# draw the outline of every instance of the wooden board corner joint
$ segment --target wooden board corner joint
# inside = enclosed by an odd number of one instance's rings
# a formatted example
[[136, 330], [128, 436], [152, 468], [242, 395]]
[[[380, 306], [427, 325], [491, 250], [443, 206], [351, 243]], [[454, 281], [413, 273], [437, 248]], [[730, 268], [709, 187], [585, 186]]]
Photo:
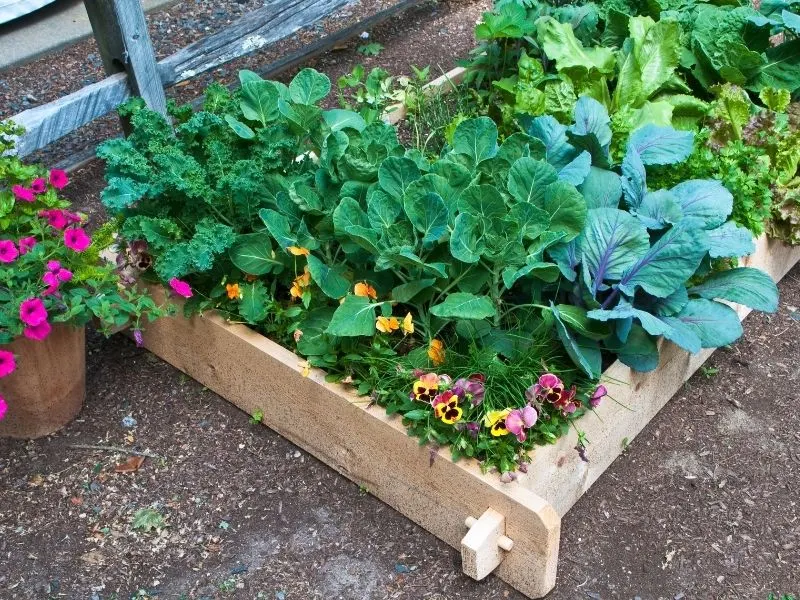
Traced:
[[513, 541], [505, 535], [505, 518], [503, 514], [489, 507], [479, 518], [469, 516], [465, 522], [468, 532], [461, 541], [462, 569], [466, 575], [476, 580], [482, 580], [497, 568], [514, 545]]

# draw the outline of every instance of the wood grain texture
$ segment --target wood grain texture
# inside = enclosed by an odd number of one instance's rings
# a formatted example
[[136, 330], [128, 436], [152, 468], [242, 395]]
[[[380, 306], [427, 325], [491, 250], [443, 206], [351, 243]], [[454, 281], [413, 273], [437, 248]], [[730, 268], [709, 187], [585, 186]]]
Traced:
[[497, 475], [482, 474], [476, 461], [451, 461], [448, 449], [440, 449], [432, 459], [429, 451], [408, 435], [399, 418], [387, 416], [383, 408], [368, 406], [368, 399], [358, 397], [342, 386], [325, 383], [323, 371], [312, 370], [308, 377], [301, 376], [303, 362], [298, 356], [244, 326], [227, 324], [218, 314], [208, 313], [205, 317], [163, 319], [149, 326], [145, 336], [145, 347], [250, 414], [262, 410], [263, 423], [352, 480], [456, 549], [466, 533], [465, 518], [482, 515], [489, 507], [505, 515], [505, 534], [514, 541], [513, 551], [507, 553], [496, 574], [529, 597], [541, 597], [554, 586], [561, 520], [549, 504], [521, 485], [501, 483]]
[[[576, 423], [577, 427], [586, 434], [589, 443], [587, 451], [590, 462], [583, 462], [576, 451], [577, 433], [573, 430], [554, 445], [536, 448], [527, 474], [520, 476], [520, 483], [549, 502], [562, 517], [623, 451], [623, 440], [632, 441], [636, 436], [703, 363], [713, 354], [713, 349], [707, 349], [695, 355], [691, 355], [673, 344], [662, 340], [660, 344], [661, 354], [658, 370], [651, 373], [638, 373], [617, 361], [604, 372], [603, 381], [610, 395], [593, 414], [589, 413]], [[762, 236], [757, 241], [755, 254], [741, 261], [743, 265], [759, 268], [770, 274], [777, 282], [800, 260], [800, 246], [792, 247]], [[750, 309], [737, 305], [737, 312], [742, 320], [746, 317]]]
[[160, 62], [159, 69], [163, 85], [168, 86], [190, 78], [239, 57], [255, 52], [308, 26], [347, 4], [348, 0], [267, 0], [263, 7], [245, 15], [230, 26], [218, 33], [193, 43]]

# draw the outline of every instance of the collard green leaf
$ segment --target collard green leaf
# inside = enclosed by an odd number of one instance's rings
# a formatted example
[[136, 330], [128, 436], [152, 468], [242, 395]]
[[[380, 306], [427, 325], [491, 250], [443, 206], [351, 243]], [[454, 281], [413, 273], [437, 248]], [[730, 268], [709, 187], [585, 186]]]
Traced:
[[706, 253], [707, 245], [705, 231], [680, 223], [665, 232], [643, 256], [638, 259], [623, 275], [618, 287], [621, 291], [629, 296], [633, 296], [636, 288], [640, 287], [655, 297], [666, 297], [689, 279], [695, 272]]
[[252, 121], [259, 121], [264, 126], [278, 118], [279, 114], [279, 92], [272, 82], [261, 80], [253, 80], [243, 84], [241, 88], [241, 95], [240, 108], [245, 118]]
[[569, 142], [567, 136], [567, 128], [550, 115], [544, 115], [533, 119], [521, 118], [521, 123], [529, 135], [543, 143], [545, 147], [545, 160], [558, 171], [571, 162], [577, 154], [576, 150]]
[[252, 275], [262, 275], [277, 269], [283, 269], [283, 264], [276, 257], [273, 251], [269, 234], [262, 232], [239, 235], [233, 245], [228, 252], [232, 263], [244, 273]]
[[498, 190], [494, 186], [485, 184], [479, 185], [472, 185], [466, 188], [459, 196], [457, 202], [458, 210], [463, 213], [467, 213], [485, 220], [486, 224], [490, 219], [501, 218], [508, 213], [503, 197]]
[[778, 89], [785, 89], [793, 92], [800, 89], [800, 38], [796, 38], [766, 50], [766, 63], [760, 68], [756, 77], [746, 84], [747, 89], [759, 91], [767, 87]]
[[235, 118], [231, 115], [225, 115], [225, 120], [234, 132], [243, 139], [251, 139], [255, 138], [255, 134], [251, 128]]
[[437, 241], [447, 232], [448, 210], [440, 195], [429, 192], [422, 196], [415, 194], [405, 196], [404, 209], [409, 220], [423, 236], [423, 243], [432, 243]]
[[370, 223], [360, 204], [354, 198], [343, 197], [333, 213], [333, 220], [335, 231], [343, 233], [347, 232], [347, 229], [354, 226], [366, 229], [370, 229]]
[[290, 246], [298, 245], [296, 236], [291, 231], [291, 226], [288, 218], [272, 209], [260, 209], [259, 216], [269, 232], [276, 241], [280, 248], [284, 249]]
[[556, 169], [546, 162], [527, 157], [523, 157], [513, 163], [508, 175], [507, 188], [509, 192], [519, 203], [531, 203], [540, 208], [543, 206], [545, 190], [548, 185], [558, 180], [558, 174]]
[[375, 332], [375, 310], [380, 305], [371, 303], [368, 297], [352, 295], [346, 295], [343, 302], [336, 309], [326, 330], [328, 334], [341, 337], [372, 336]]
[[411, 302], [421, 291], [428, 289], [434, 284], [436, 280], [432, 278], [427, 278], [425, 279], [415, 280], [396, 286], [392, 291], [391, 296], [394, 301], [402, 303]]
[[347, 279], [337, 270], [329, 266], [312, 254], [307, 257], [308, 266], [312, 279], [327, 297], [337, 300], [346, 296], [351, 286], [351, 282]]
[[511, 288], [514, 284], [518, 280], [529, 275], [546, 282], [551, 283], [557, 281], [560, 273], [559, 268], [557, 264], [539, 261], [533, 261], [519, 268], [511, 267], [506, 267], [502, 272], [502, 276], [503, 282], [506, 288]]
[[561, 321], [573, 330], [582, 336], [594, 340], [601, 340], [607, 338], [611, 333], [610, 327], [603, 323], [588, 317], [586, 309], [579, 307], [566, 304], [560, 304], [555, 307], [558, 311]]
[[695, 217], [702, 220], [705, 229], [712, 229], [723, 224], [732, 211], [733, 205], [733, 196], [718, 180], [686, 180], [673, 187], [671, 193], [677, 201], [684, 217]]
[[377, 231], [386, 230], [393, 226], [403, 211], [403, 206], [400, 200], [394, 198], [382, 190], [376, 188], [368, 195], [367, 202], [367, 214], [371, 227]]
[[573, 185], [560, 181], [546, 186], [542, 209], [550, 215], [550, 229], [556, 232], [563, 232], [567, 235], [563, 240], [567, 241], [579, 235], [584, 226], [587, 212], [586, 203], [583, 197]]
[[742, 334], [743, 330], [738, 316], [734, 310], [728, 306], [721, 303], [705, 299], [691, 299], [680, 313], [673, 317], [663, 317], [664, 321], [677, 327], [684, 325], [691, 329], [700, 339], [703, 348], [714, 348], [734, 343]]
[[330, 91], [331, 87], [331, 83], [327, 76], [311, 68], [303, 68], [293, 79], [288, 86], [291, 100], [297, 104], [306, 105], [313, 105], [326, 97]]
[[627, 206], [632, 210], [636, 211], [642, 202], [647, 191], [645, 167], [638, 152], [629, 148], [624, 158], [621, 167], [622, 173], [621, 184]]
[[600, 352], [595, 341], [582, 339], [577, 334], [573, 334], [566, 326], [559, 310], [556, 306], [551, 304], [551, 311], [555, 319], [556, 332], [564, 347], [570, 357], [577, 366], [589, 377], [594, 380], [599, 379], [601, 366], [601, 361]]
[[659, 354], [656, 340], [639, 325], [633, 324], [630, 329], [625, 344], [618, 341], [616, 343], [606, 342], [606, 346], [617, 354], [617, 358], [624, 364], [636, 371], [643, 372], [649, 372], [655, 370], [659, 363]]
[[596, 100], [588, 96], [581, 96], [578, 100], [575, 106], [574, 115], [575, 123], [569, 130], [574, 134], [580, 136], [589, 134], [593, 134], [601, 146], [607, 152], [612, 139], [612, 133], [610, 125], [610, 118], [606, 107]]
[[590, 153], [584, 150], [558, 172], [558, 179], [576, 186], [581, 185], [586, 178], [590, 170], [592, 163], [592, 157]]
[[366, 126], [366, 122], [362, 116], [354, 111], [341, 109], [330, 109], [322, 113], [323, 118], [332, 131], [336, 132], [349, 128], [361, 132]]
[[599, 208], [588, 211], [585, 229], [578, 241], [580, 256], [591, 278], [591, 282], [587, 282], [593, 295], [597, 293], [600, 285], [607, 280], [619, 280], [625, 272], [635, 264], [650, 248], [649, 237], [645, 228], [635, 217], [624, 211], [612, 208]]
[[622, 182], [620, 176], [612, 171], [599, 168], [592, 166], [586, 178], [578, 188], [584, 197], [588, 209], [599, 208], [617, 208], [622, 195]]
[[657, 230], [663, 229], [670, 225], [677, 223], [684, 216], [676, 198], [671, 192], [664, 190], [659, 190], [646, 193], [640, 205], [636, 210], [636, 216], [648, 229]]
[[431, 315], [442, 318], [469, 319], [484, 319], [496, 316], [496, 309], [490, 298], [486, 296], [478, 296], [473, 294], [461, 292], [448, 293], [444, 301], [430, 308]]
[[692, 132], [676, 130], [670, 127], [660, 127], [653, 125], [645, 125], [632, 133], [628, 142], [628, 153], [635, 151], [644, 165], [667, 165], [683, 161], [692, 153], [694, 136]]
[[519, 229], [520, 235], [523, 240], [532, 240], [536, 239], [549, 228], [550, 218], [548, 213], [534, 205], [526, 202], [517, 204], [511, 207], [507, 218]]
[[454, 227], [450, 237], [450, 251], [453, 257], [462, 262], [471, 264], [479, 261], [481, 256], [486, 250], [480, 218], [468, 213], [461, 213], [456, 217]]
[[769, 275], [758, 269], [745, 267], [740, 267], [732, 269], [713, 273], [700, 284], [688, 289], [689, 294], [710, 300], [721, 299], [741, 304], [760, 311], [774, 313], [778, 307], [778, 289], [774, 282]]
[[269, 297], [263, 282], [258, 281], [242, 285], [242, 297], [239, 306], [239, 313], [250, 323], [257, 323], [263, 321], [267, 316], [269, 309]]
[[453, 151], [469, 158], [473, 168], [482, 161], [496, 155], [498, 151], [497, 139], [498, 135], [497, 127], [492, 119], [486, 117], [478, 117], [461, 122], [456, 128], [453, 139]]
[[752, 232], [746, 228], [737, 225], [730, 220], [721, 226], [707, 232], [708, 246], [709, 255], [713, 258], [734, 257], [740, 257], [747, 256], [755, 252], [755, 245]]
[[402, 199], [410, 185], [421, 177], [421, 172], [415, 163], [410, 159], [403, 157], [389, 157], [381, 163], [378, 172], [378, 180], [380, 185], [383, 190], [396, 199]]

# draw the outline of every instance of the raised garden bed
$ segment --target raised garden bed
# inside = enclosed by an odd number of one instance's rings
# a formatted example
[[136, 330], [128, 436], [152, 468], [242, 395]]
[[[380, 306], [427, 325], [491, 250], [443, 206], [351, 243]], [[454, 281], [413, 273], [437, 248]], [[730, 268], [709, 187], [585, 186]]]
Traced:
[[[606, 402], [580, 421], [589, 443], [587, 464], [575, 452], [575, 432], [551, 446], [536, 448], [527, 474], [510, 483], [502, 483], [496, 473], [483, 474], [476, 460], [451, 461], [448, 448], [433, 453], [408, 435], [399, 418], [386, 416], [385, 411], [340, 385], [326, 384], [324, 371], [312, 370], [305, 376], [304, 359], [244, 326], [228, 324], [219, 314], [207, 313], [203, 317], [162, 319], [147, 329], [146, 348], [250, 414], [261, 411], [265, 424], [320, 459], [450, 545], [462, 549], [466, 572], [480, 577], [499, 559], [495, 574], [532, 599], [546, 594], [555, 584], [561, 518], [624, 449], [623, 440], [631, 441], [714, 351], [708, 350], [693, 356], [666, 342], [658, 370], [647, 374], [636, 373], [617, 361], [603, 373], [603, 380], [615, 402]], [[793, 247], [759, 238], [756, 252], [744, 264], [762, 268], [778, 281], [800, 258], [800, 247]], [[514, 543], [510, 551], [497, 549], [497, 529]], [[468, 540], [465, 520], [485, 514]], [[739, 308], [742, 319], [750, 310]]]

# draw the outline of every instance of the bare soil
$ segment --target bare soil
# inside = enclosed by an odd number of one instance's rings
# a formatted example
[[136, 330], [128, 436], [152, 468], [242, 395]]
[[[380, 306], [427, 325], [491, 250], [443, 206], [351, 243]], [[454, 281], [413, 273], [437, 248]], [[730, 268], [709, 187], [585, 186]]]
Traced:
[[[522, 600], [522, 596], [494, 577], [478, 584], [461, 575], [458, 553], [265, 427], [250, 423], [247, 415], [118, 334], [108, 340], [92, 333], [88, 339], [88, 396], [81, 417], [57, 435], [31, 442], [0, 440], [0, 599], [241, 598], [279, 600], [341, 599]], [[800, 593], [800, 412], [800, 270], [798, 266], [781, 283], [782, 303], [777, 315], [753, 315], [745, 322], [745, 336], [735, 347], [718, 351], [563, 519], [558, 585], [548, 597], [554, 600], [627, 598], [765, 600], [769, 592]], [[387, 46], [376, 60], [357, 54], [358, 41], [311, 64], [335, 78], [358, 62], [404, 73], [410, 63], [450, 66], [472, 46], [471, 26], [490, 1], [450, 1], [423, 6], [372, 31], [372, 39]], [[74, 173], [68, 196], [96, 222], [103, 212], [96, 197], [102, 186], [102, 165], [95, 162]], [[180, 19], [214, 15], [212, 3], [185, 1], [155, 21], [169, 24], [161, 36], [183, 46], [199, 31]], [[66, 62], [64, 79], [49, 75], [35, 93], [42, 102], [67, 92], [83, 66], [88, 47], [79, 45], [59, 55]], [[38, 82], [35, 63], [0, 77], [15, 88], [0, 85], [0, 115], [17, 112], [9, 98]], [[111, 118], [107, 127], [77, 134], [46, 157], [55, 160], [115, 132]], [[166, 526], [148, 532], [133, 528], [134, 515], [141, 509], [154, 509]], [[232, 81], [236, 68], [258, 66], [269, 59], [258, 55], [213, 76]], [[132, 456], [129, 451], [150, 454], [133, 473], [116, 472]], [[384, 3], [366, 1], [352, 6], [353, 18]], [[160, 55], [175, 50], [160, 43], [150, 24]], [[124, 448], [124, 452], [86, 446]]]

